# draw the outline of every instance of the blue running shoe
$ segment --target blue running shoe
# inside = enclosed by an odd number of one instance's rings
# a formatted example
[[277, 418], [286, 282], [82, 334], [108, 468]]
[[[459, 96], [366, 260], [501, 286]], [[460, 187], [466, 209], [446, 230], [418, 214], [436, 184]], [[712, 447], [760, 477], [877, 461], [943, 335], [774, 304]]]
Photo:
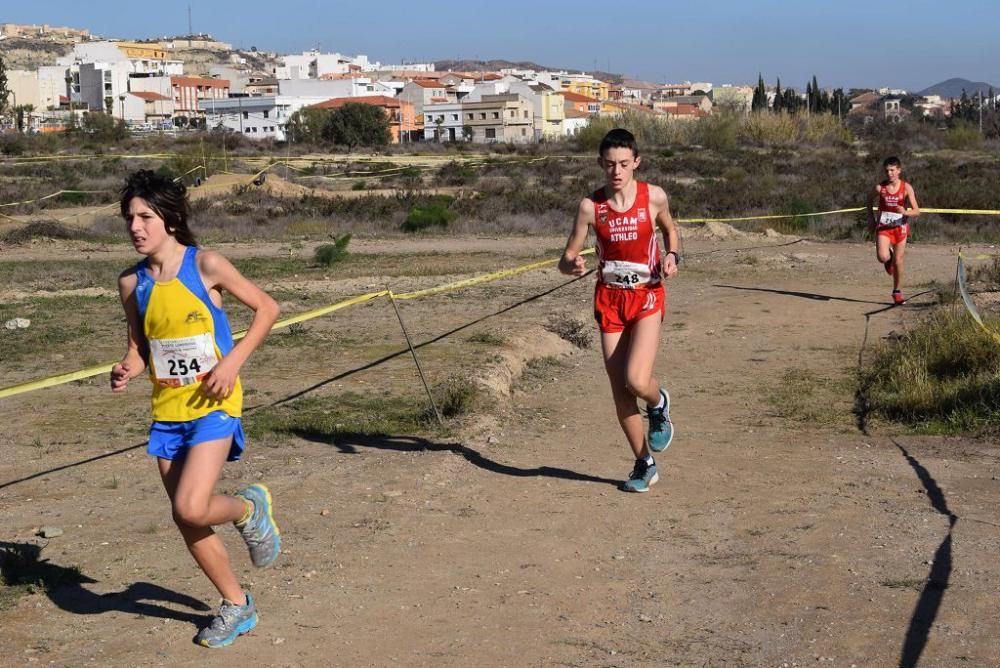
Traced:
[[634, 467], [629, 478], [621, 487], [622, 491], [641, 493], [649, 491], [650, 486], [654, 484], [658, 481], [658, 476], [655, 462], [651, 465], [646, 463], [645, 460], [636, 460]]
[[197, 644], [210, 648], [220, 648], [230, 645], [240, 635], [245, 634], [252, 630], [258, 624], [258, 617], [253, 599], [250, 594], [246, 593], [246, 604], [240, 606], [224, 599], [217, 616], [212, 620], [210, 625], [200, 630], [194, 639]]
[[266, 567], [273, 563], [280, 553], [281, 542], [279, 529], [273, 518], [272, 509], [272, 497], [267, 487], [262, 484], [254, 484], [236, 493], [236, 495], [250, 501], [253, 505], [253, 509], [249, 519], [243, 524], [236, 525], [248, 547], [253, 565], [257, 567]]
[[663, 452], [670, 444], [673, 437], [673, 426], [669, 416], [670, 402], [669, 394], [661, 388], [660, 393], [664, 401], [663, 408], [650, 408], [647, 404], [648, 428], [647, 438], [649, 448], [654, 452]]

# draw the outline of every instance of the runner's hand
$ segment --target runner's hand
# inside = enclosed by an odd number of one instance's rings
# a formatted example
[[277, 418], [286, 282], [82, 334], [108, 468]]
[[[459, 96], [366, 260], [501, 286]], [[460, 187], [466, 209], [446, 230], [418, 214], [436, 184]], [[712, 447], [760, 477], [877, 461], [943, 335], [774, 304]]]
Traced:
[[678, 272], [678, 269], [674, 255], [671, 253], [667, 253], [664, 263], [664, 272], [667, 278], [672, 278], [676, 276]]
[[583, 276], [586, 272], [586, 261], [584, 257], [580, 255], [576, 255], [571, 273], [571, 274], [578, 277]]
[[110, 380], [111, 390], [116, 393], [125, 391], [130, 379], [130, 365], [126, 360], [114, 365], [110, 374]]
[[232, 368], [233, 364], [228, 362], [225, 356], [206, 376], [202, 381], [201, 390], [202, 394], [212, 399], [218, 400], [222, 400], [229, 397], [233, 392], [238, 374], [239, 368]]

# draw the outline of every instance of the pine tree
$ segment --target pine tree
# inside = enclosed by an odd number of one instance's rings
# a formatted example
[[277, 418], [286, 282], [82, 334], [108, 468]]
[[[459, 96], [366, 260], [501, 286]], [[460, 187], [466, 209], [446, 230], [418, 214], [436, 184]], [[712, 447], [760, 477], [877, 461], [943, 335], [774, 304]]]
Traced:
[[813, 74], [812, 83], [812, 95], [810, 109], [813, 112], [819, 113], [823, 111], [821, 103], [821, 95], [816, 76]]
[[782, 91], [780, 85], [780, 76], [777, 80], [773, 105], [773, 111], [778, 112], [782, 111], [784, 105], [784, 101]]

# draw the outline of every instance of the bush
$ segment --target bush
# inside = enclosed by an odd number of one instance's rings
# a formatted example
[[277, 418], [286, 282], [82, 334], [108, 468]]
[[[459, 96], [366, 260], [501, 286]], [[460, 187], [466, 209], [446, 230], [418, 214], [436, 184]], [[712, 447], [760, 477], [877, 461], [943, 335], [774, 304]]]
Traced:
[[961, 150], [976, 149], [981, 147], [983, 143], [983, 137], [976, 127], [964, 121], [956, 121], [955, 125], [945, 132], [945, 143], [948, 148], [956, 150]]
[[351, 235], [347, 234], [338, 239], [332, 244], [323, 244], [317, 247], [314, 252], [314, 260], [319, 264], [325, 266], [329, 266], [345, 258], [348, 254], [347, 247], [351, 239]]
[[448, 208], [455, 199], [447, 196], [435, 196], [427, 204], [413, 207], [401, 227], [403, 231], [410, 232], [421, 231], [434, 226], [445, 227], [459, 215]]
[[[857, 401], [859, 417], [863, 420], [874, 414], [925, 431], [957, 433], [1000, 428], [1000, 346], [964, 312], [943, 308], [894, 343], [881, 347], [867, 367], [859, 375]], [[999, 325], [995, 320], [989, 325], [995, 328]]]
[[552, 315], [544, 328], [577, 347], [583, 349], [589, 348], [592, 342], [592, 325], [584, 322], [576, 318], [564, 315]]

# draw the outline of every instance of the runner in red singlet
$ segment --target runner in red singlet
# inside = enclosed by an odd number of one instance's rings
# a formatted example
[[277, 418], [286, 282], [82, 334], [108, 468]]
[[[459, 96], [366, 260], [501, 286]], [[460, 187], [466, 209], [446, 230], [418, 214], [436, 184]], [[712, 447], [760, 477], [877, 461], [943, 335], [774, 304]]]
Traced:
[[[635, 137], [625, 129], [614, 129], [601, 141], [598, 163], [605, 172], [606, 185], [582, 200], [559, 267], [562, 273], [580, 276], [587, 272], [585, 259], [580, 255], [590, 228], [595, 230], [598, 262], [594, 307], [599, 328], [606, 370], [610, 380], [618, 419], [636, 459], [630, 478], [621, 486], [624, 491], [644, 492], [659, 479], [651, 452], [665, 451], [674, 436], [669, 414], [670, 396], [652, 376], [665, 309], [665, 292], [660, 278], [676, 276], [679, 260], [677, 232], [670, 214], [667, 196], [663, 188], [634, 180], [634, 172], [641, 162]], [[645, 434], [636, 398], [646, 401], [649, 424]], [[662, 260], [657, 228], [661, 230], [666, 240], [666, 258]]]
[[[882, 164], [887, 178], [870, 192], [867, 204], [869, 230], [875, 234], [876, 240], [877, 259], [893, 277], [892, 299], [897, 306], [906, 302], [901, 290], [904, 254], [909, 230], [909, 221], [920, 214], [914, 190], [911, 185], [900, 178], [902, 169], [900, 160], [895, 157], [887, 157]], [[877, 212], [874, 207], [877, 201]]]

